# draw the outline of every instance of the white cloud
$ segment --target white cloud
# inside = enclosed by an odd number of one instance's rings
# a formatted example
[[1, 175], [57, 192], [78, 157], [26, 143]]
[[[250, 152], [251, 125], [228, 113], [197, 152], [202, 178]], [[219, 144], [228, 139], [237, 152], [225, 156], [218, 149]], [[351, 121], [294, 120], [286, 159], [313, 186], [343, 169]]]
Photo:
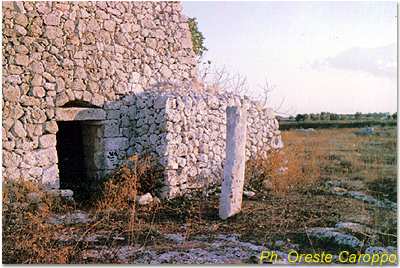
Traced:
[[390, 45], [373, 48], [354, 47], [340, 53], [333, 57], [329, 57], [312, 63], [311, 66], [314, 69], [318, 69], [333, 68], [341, 70], [358, 71], [365, 72], [375, 76], [396, 79], [396, 69], [397, 65], [396, 60], [396, 44], [390, 44]]

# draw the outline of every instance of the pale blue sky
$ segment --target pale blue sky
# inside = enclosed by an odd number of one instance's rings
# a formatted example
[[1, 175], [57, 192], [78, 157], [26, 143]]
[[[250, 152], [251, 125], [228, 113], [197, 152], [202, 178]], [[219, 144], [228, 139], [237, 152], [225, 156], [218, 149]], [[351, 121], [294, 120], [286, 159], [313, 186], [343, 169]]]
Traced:
[[224, 66], [233, 73], [239, 72], [247, 77], [253, 94], [257, 95], [258, 85], [263, 83], [265, 76], [277, 87], [271, 94], [270, 105], [276, 109], [284, 98], [283, 110], [294, 114], [326, 111], [340, 113], [371, 112], [393, 112], [397, 110], [396, 58], [397, 30], [397, 9], [396, 2], [183, 2], [184, 12], [188, 17], [194, 17], [198, 19], [199, 28], [206, 38], [205, 44], [209, 51], [203, 56], [204, 60], [210, 60], [217, 66]]

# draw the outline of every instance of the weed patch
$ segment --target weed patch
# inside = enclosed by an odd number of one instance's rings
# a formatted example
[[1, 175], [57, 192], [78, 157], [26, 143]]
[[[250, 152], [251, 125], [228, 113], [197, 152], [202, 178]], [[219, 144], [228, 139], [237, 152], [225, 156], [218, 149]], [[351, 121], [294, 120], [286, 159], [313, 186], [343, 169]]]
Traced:
[[13, 264], [14, 263], [68, 263], [74, 251], [71, 246], [59, 246], [55, 243], [54, 238], [58, 228], [46, 222], [52, 212], [61, 210], [61, 205], [64, 212], [70, 208], [53, 200], [50, 196], [43, 195], [40, 203], [33, 203], [27, 198], [34, 193], [38, 195], [44, 191], [37, 184], [27, 181], [7, 181], [3, 183], [3, 216], [2, 220], [3, 228], [3, 263]]

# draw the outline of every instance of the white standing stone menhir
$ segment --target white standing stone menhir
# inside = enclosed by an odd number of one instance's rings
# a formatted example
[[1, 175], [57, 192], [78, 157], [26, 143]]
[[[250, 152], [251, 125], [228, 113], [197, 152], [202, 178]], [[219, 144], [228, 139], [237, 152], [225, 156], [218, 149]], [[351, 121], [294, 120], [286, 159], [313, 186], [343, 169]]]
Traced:
[[219, 207], [219, 215], [221, 219], [225, 219], [241, 211], [241, 207], [243, 191], [246, 154], [245, 156], [246, 137], [247, 115], [246, 110], [237, 106], [231, 106], [226, 109], [227, 121], [226, 144], [226, 155], [220, 200]]

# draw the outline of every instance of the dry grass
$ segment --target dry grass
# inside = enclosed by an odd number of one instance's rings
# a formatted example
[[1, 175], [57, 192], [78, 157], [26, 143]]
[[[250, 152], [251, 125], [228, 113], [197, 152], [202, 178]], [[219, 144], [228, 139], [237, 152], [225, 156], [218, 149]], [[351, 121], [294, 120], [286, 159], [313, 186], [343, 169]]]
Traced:
[[3, 233], [3, 263], [68, 263], [70, 257], [73, 253], [73, 247], [61, 247], [56, 244], [54, 240], [54, 236], [57, 232], [57, 227], [47, 223], [46, 220], [52, 212], [71, 209], [66, 204], [62, 204], [59, 200], [55, 200], [49, 196], [42, 194], [42, 203], [29, 203], [27, 199], [27, 194], [33, 192], [38, 193], [43, 192], [38, 185], [32, 182], [26, 181], [7, 181], [3, 183]]
[[[156, 171], [153, 160], [148, 156], [144, 156], [140, 158], [136, 155], [132, 155], [127, 161], [127, 162], [114, 172], [111, 176], [104, 184], [101, 196], [97, 202], [95, 208], [95, 213], [107, 217], [107, 223], [111, 226], [117, 225], [120, 230], [122, 220], [126, 219], [127, 225], [125, 230], [121, 232], [127, 234], [128, 244], [131, 245], [140, 240], [137, 235], [138, 229], [141, 229], [137, 222], [136, 211], [136, 198], [138, 194], [144, 194], [151, 190], [153, 195], [156, 188], [157, 182], [159, 175]], [[115, 222], [113, 221], [119, 219]]]
[[99, 196], [95, 196], [96, 200], [96, 206], [97, 210], [105, 210], [109, 209], [124, 210], [130, 209], [135, 206], [135, 200], [137, 195], [149, 192], [154, 195], [158, 185], [160, 182], [161, 175], [157, 170], [154, 162], [151, 157], [147, 156], [138, 157], [136, 154], [127, 159], [126, 163], [122, 165], [112, 174], [109, 177], [104, 183], [100, 191]]
[[135, 206], [136, 196], [137, 195], [138, 177], [142, 173], [147, 169], [147, 165], [143, 166], [140, 166], [141, 170], [139, 172], [137, 169], [137, 156], [132, 156], [127, 164], [125, 164], [114, 173], [109, 180], [105, 181], [101, 197], [96, 204], [96, 208], [99, 210], [113, 209], [118, 210], [126, 210], [131, 208]]
[[249, 184], [257, 189], [267, 186], [273, 194], [283, 194], [300, 187], [314, 185], [320, 181], [337, 180], [348, 182], [350, 186], [358, 181], [365, 184], [367, 192], [377, 197], [388, 198], [396, 203], [396, 138], [395, 128], [376, 128], [376, 134], [372, 136], [360, 136], [353, 134], [359, 129], [323, 129], [312, 132], [286, 131], [282, 134], [285, 146], [281, 152], [271, 152], [267, 159], [258, 159], [247, 164], [246, 176]]
[[[88, 210], [93, 220], [86, 224], [74, 224], [69, 226], [48, 224], [49, 217], [55, 213], [63, 213], [72, 212], [75, 208], [66, 203], [45, 194], [38, 184], [27, 181], [4, 182], [3, 187], [3, 263], [54, 263], [58, 264], [67, 263], [78, 263], [87, 262], [82, 259], [81, 252], [91, 247], [85, 240], [99, 232], [107, 234], [109, 238], [103, 243], [110, 248], [117, 248], [116, 242], [110, 239], [115, 236], [123, 236], [129, 245], [140, 243], [141, 241], [149, 239], [148, 225], [137, 223], [136, 206], [136, 195], [150, 189], [154, 189], [156, 183], [157, 173], [153, 173], [153, 163], [149, 157], [140, 158], [133, 156], [122, 166], [113, 173], [109, 180], [105, 182], [101, 192], [93, 201], [95, 205], [90, 206], [83, 204]], [[69, 244], [61, 243], [57, 239], [61, 234], [77, 239]], [[41, 201], [36, 203], [28, 200], [27, 195], [33, 193], [39, 194]], [[116, 252], [111, 253], [106, 250], [109, 262], [116, 262]]]
[[[289, 192], [300, 187], [306, 187], [320, 179], [320, 167], [323, 160], [323, 154], [319, 149], [318, 142], [308, 143], [306, 137], [295, 143], [288, 142], [282, 151], [271, 151], [266, 159], [260, 158], [248, 161], [246, 165], [246, 183], [251, 188], [255, 190], [269, 190], [272, 194], [284, 196]], [[286, 141], [294, 140], [293, 133], [285, 133], [283, 139]]]
[[[318, 152], [313, 151], [312, 155], [320, 154], [321, 179], [326, 180], [340, 180], [350, 185], [365, 184], [365, 189], [368, 193], [380, 198], [389, 198], [396, 203], [396, 166], [397, 162], [396, 157], [396, 128], [387, 127], [385, 128], [376, 128], [376, 134], [371, 136], [360, 136], [353, 134], [359, 129], [334, 129], [318, 130], [313, 133], [306, 134], [293, 131], [285, 133], [287, 140], [294, 144], [305, 143], [308, 148], [312, 148], [306, 143], [313, 143], [318, 144]], [[302, 139], [307, 136], [307, 141]]]

